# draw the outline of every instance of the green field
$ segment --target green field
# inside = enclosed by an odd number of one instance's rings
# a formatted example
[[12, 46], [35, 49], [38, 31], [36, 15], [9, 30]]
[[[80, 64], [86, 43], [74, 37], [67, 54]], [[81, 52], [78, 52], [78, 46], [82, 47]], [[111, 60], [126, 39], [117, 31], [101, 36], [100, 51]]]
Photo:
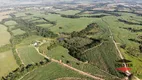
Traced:
[[81, 11], [75, 10], [69, 10], [65, 11], [57, 11], [57, 13], [68, 15], [73, 15], [80, 12]]
[[4, 23], [5, 25], [10, 26], [15, 26], [17, 23], [14, 21], [8, 21]]
[[18, 49], [18, 53], [23, 61], [25, 65], [34, 63], [39, 62], [45, 58], [41, 56], [40, 56], [36, 50], [33, 46], [27, 46], [19, 48]]
[[[83, 29], [89, 24], [93, 22], [96, 22], [94, 21], [98, 19], [96, 18], [80, 18], [76, 19], [64, 18], [59, 15], [55, 14], [48, 14], [46, 17], [47, 20], [54, 21], [57, 23], [56, 25], [50, 28], [52, 30], [50, 31], [57, 32], [68, 32], [79, 31]], [[62, 29], [59, 28], [62, 27]]]
[[0, 80], [2, 76], [5, 76], [10, 72], [16, 69], [18, 66], [14, 57], [12, 51], [8, 51], [0, 53]]
[[3, 45], [11, 43], [9, 41], [11, 37], [11, 36], [7, 30], [7, 26], [6, 28], [5, 26], [0, 24], [0, 37], [1, 37], [0, 41], [0, 45]]
[[34, 35], [28, 37], [24, 39], [23, 39], [21, 43], [17, 45], [17, 47], [22, 46], [27, 46], [31, 44], [34, 44], [34, 42], [43, 40], [44, 38], [40, 36]]
[[68, 54], [68, 50], [65, 48], [61, 46], [58, 46], [52, 49], [47, 52], [47, 56], [51, 57], [58, 60], [67, 60], [77, 62], [79, 61]]
[[54, 80], [60, 78], [70, 77], [79, 78], [83, 79], [92, 80], [92, 79], [86, 77], [72, 70], [68, 69], [67, 68], [60, 65], [56, 63], [52, 62], [42, 67], [40, 67], [37, 69], [31, 72], [31, 73], [24, 77], [23, 78], [22, 80]]
[[24, 12], [18, 12], [14, 15], [17, 17], [21, 17], [26, 16]]
[[16, 30], [12, 30], [13, 35], [20, 35], [25, 33], [26, 32], [20, 29], [14, 29]]
[[41, 24], [37, 25], [37, 26], [45, 28], [49, 28], [53, 26], [52, 24]]

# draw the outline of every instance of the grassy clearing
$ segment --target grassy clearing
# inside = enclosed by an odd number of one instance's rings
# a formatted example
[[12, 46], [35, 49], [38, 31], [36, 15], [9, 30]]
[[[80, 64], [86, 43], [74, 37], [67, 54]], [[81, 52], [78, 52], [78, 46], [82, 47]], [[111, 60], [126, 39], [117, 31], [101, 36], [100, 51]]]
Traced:
[[11, 31], [14, 27], [15, 29], [15, 26], [8, 26]]
[[39, 62], [45, 58], [41, 56], [40, 56], [36, 50], [33, 46], [27, 46], [19, 48], [18, 49], [18, 55], [19, 53], [23, 61], [26, 65], [29, 64], [30, 64], [34, 63]]
[[65, 11], [57, 11], [57, 13], [68, 15], [73, 15], [80, 12], [81, 11], [75, 10], [69, 10]]
[[21, 43], [16, 46], [18, 47], [23, 46], [27, 46], [34, 43], [34, 42], [43, 40], [43, 37], [35, 35], [33, 35], [28, 37], [24, 39], [23, 39]]
[[58, 60], [66, 60], [78, 62], [76, 61], [79, 61], [68, 54], [68, 50], [65, 48], [61, 46], [58, 46], [54, 48], [47, 52], [47, 56], [51, 57]]
[[5, 26], [0, 24], [0, 37], [1, 37], [0, 41], [0, 45], [3, 45], [11, 43], [9, 42], [11, 41], [9, 41], [11, 36], [7, 30], [7, 26], [6, 28]]
[[12, 51], [5, 51], [7, 52], [0, 53], [0, 80], [2, 76], [5, 76], [10, 72], [16, 69], [18, 66], [16, 63], [16, 61], [13, 55]]
[[37, 25], [37, 26], [45, 28], [49, 28], [53, 26], [52, 24], [41, 24]]
[[20, 35], [25, 33], [26, 32], [20, 29], [17, 29], [12, 31], [13, 35]]
[[17, 17], [21, 17], [26, 16], [24, 12], [18, 12], [14, 15]]
[[39, 20], [32, 21], [35, 23], [38, 22], [47, 22], [45, 20], [41, 19]]
[[56, 63], [52, 62], [53, 63], [50, 63], [45, 66], [39, 68], [32, 72], [28, 75], [23, 78], [22, 80], [54, 80], [59, 78], [68, 77], [80, 78], [84, 79], [84, 78], [88, 80], [92, 80], [91, 79], [84, 76], [74, 71], [60, 65]]
[[15, 26], [17, 23], [14, 21], [8, 21], [4, 23], [5, 25], [10, 26]]

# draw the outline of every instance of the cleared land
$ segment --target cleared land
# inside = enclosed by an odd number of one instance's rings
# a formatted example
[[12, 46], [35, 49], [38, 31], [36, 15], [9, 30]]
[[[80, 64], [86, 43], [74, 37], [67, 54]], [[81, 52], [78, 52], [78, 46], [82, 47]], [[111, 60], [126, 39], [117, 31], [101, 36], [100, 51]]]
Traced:
[[37, 25], [37, 26], [45, 28], [49, 28], [53, 26], [52, 24], [41, 24]]
[[74, 58], [70, 55], [68, 54], [68, 50], [65, 48], [61, 46], [58, 46], [52, 49], [47, 52], [47, 56], [51, 57], [58, 60], [65, 60], [63, 61], [67, 60], [71, 61], [78, 62], [78, 60]]
[[14, 29], [16, 30], [12, 30], [13, 35], [20, 35], [25, 33], [26, 32], [20, 29]]
[[11, 36], [7, 30], [7, 26], [6, 28], [5, 26], [0, 24], [0, 38], [1, 36], [0, 42], [0, 46], [3, 45], [11, 43], [10, 42], [9, 39], [10, 41]]
[[33, 46], [24, 46], [26, 47], [22, 47], [17, 49], [18, 53], [19, 55], [20, 53], [20, 56], [25, 65], [31, 64], [34, 63], [39, 62], [45, 58], [41, 56], [40, 56], [36, 50]]
[[57, 23], [56, 25], [50, 28], [51, 30], [52, 31], [57, 33], [60, 32], [68, 32], [79, 31], [83, 29], [89, 24], [93, 22], [95, 22], [96, 19], [94, 18], [78, 18], [76, 19], [64, 18], [59, 15], [55, 14], [48, 14], [46, 17], [47, 20], [54, 21]]
[[24, 39], [23, 39], [21, 43], [17, 45], [17, 47], [26, 46], [31, 45], [29, 44], [34, 44], [34, 42], [43, 40], [44, 38], [40, 36], [34, 35], [28, 37]]
[[15, 26], [17, 23], [14, 21], [8, 21], [4, 23], [5, 25], [10, 26]]
[[0, 53], [0, 80], [2, 76], [5, 76], [10, 72], [16, 69], [18, 66], [14, 57], [12, 51], [5, 51], [7, 52]]

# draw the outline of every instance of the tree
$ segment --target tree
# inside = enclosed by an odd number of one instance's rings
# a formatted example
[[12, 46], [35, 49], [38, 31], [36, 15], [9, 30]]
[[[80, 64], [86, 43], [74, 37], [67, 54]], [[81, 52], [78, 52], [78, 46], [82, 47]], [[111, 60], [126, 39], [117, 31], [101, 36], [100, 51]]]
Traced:
[[124, 44], [120, 46], [121, 48], [125, 49], [126, 48], [126, 44]]
[[66, 63], [69, 64], [71, 62], [67, 60]]
[[142, 45], [141, 46], [140, 44], [139, 49], [142, 54]]

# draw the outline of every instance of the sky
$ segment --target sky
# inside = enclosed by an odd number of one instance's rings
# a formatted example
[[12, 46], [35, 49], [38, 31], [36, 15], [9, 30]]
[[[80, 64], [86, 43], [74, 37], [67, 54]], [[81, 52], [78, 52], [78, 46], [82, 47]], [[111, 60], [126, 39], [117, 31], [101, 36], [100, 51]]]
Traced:
[[[77, 1], [75, 0], [0, 0], [0, 7], [1, 5], [5, 5], [18, 4], [22, 4], [35, 3], [41, 3], [42, 1], [45, 2], [49, 2], [62, 1]], [[142, 1], [142, 0], [116, 0], [117, 1]], [[86, 0], [80, 0], [81, 1], [88, 1]], [[107, 0], [102, 0], [103, 1], [109, 1]], [[92, 0], [88, 0], [89, 1], [94, 1]], [[114, 1], [115, 1], [115, 0], [111, 0]], [[78, 0], [76, 0], [78, 1], [80, 1]], [[98, 0], [99, 2], [100, 0]], [[95, 0], [95, 1], [96, 1], [96, 0]]]

